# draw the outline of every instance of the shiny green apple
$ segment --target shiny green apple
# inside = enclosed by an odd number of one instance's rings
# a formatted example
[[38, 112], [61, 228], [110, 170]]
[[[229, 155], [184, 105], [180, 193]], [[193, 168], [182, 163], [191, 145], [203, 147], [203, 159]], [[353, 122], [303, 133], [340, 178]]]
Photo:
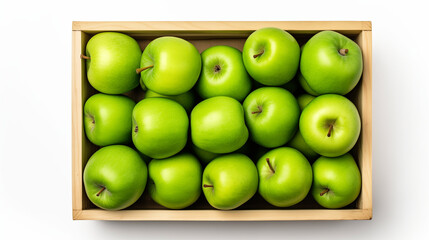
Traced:
[[130, 91], [139, 85], [139, 77], [134, 70], [139, 67], [142, 52], [139, 45], [135, 39], [125, 34], [114, 32], [103, 32], [95, 35], [89, 40], [86, 46], [86, 55], [82, 55], [82, 58], [86, 59], [87, 78], [90, 84], [97, 90], [103, 93], [112, 94], [121, 94]]
[[202, 171], [201, 165], [197, 158], [191, 154], [187, 153], [181, 153], [165, 159], [154, 159], [150, 162], [148, 167], [149, 171], [149, 178], [148, 189], [151, 197], [154, 201], [163, 206], [172, 209], [182, 209], [187, 207], [194, 203], [199, 197], [201, 193]]
[[101, 146], [105, 146], [115, 144], [123, 144], [131, 142], [132, 112], [135, 105], [135, 102], [131, 99], [125, 96], [119, 95], [110, 95], [99, 93], [92, 96], [85, 102], [84, 109], [84, 127], [87, 138], [96, 145]]
[[238, 149], [244, 145], [248, 138], [248, 130], [245, 124], [243, 107], [238, 101], [230, 97], [219, 96], [204, 100], [195, 106], [191, 113], [191, 132], [192, 142], [198, 147], [206, 151], [214, 153], [229, 153]]
[[335, 158], [321, 157], [312, 164], [314, 175], [313, 186], [311, 191], [314, 198], [320, 205], [326, 208], [341, 208], [350, 204], [355, 201], [359, 194], [361, 189], [361, 175], [358, 167], [352, 155], [346, 154]]
[[280, 207], [288, 207], [296, 204], [302, 201], [307, 195], [310, 190], [312, 183], [312, 167], [304, 155], [295, 149], [287, 147], [280, 147], [272, 150], [263, 155], [257, 162], [257, 167], [259, 175], [259, 193], [266, 201], [275, 206]]
[[276, 87], [264, 87], [255, 90], [248, 95], [243, 103], [243, 106], [245, 111], [246, 123], [249, 128], [252, 140], [262, 146], [269, 148], [273, 148], [281, 146], [287, 143], [294, 135], [297, 130], [300, 113], [298, 102], [290, 92], [282, 88]]
[[189, 91], [194, 86], [198, 79], [201, 69], [201, 58], [198, 51], [193, 44], [181, 38], [175, 37], [168, 36], [157, 38], [150, 42], [146, 47], [141, 57], [140, 68], [137, 69], [137, 73], [141, 73], [141, 78], [144, 84], [148, 89], [163, 95], [179, 95]]
[[332, 93], [344, 95], [351, 91], [357, 84], [361, 78], [363, 67], [362, 53], [359, 45], [349, 38], [337, 32], [331, 31], [323, 31], [316, 34], [309, 40], [306, 43], [302, 50], [300, 65], [300, 70], [309, 88], [319, 94], [325, 94]]
[[147, 166], [136, 151], [129, 147], [121, 145], [113, 145], [102, 148], [93, 154], [86, 164], [83, 174], [83, 180], [86, 193], [91, 202], [101, 208], [109, 210], [120, 210], [128, 207], [138, 200], [145, 188], [147, 179]]
[[336, 157], [344, 154], [351, 150], [359, 138], [361, 127], [361, 122], [358, 110], [352, 102], [343, 96], [335, 94], [326, 94], [317, 97], [310, 102], [304, 109], [300, 117], [299, 126], [302, 136], [306, 143], [316, 152], [323, 156], [332, 157]]
[[206, 167], [203, 173], [202, 188], [205, 196], [210, 205], [217, 209], [226, 210], [234, 209], [240, 206], [249, 200], [256, 193], [258, 185], [258, 173], [255, 165], [250, 158], [242, 154], [236, 153], [221, 156], [211, 161]]
[[226, 96], [234, 98], [241, 103], [251, 90], [252, 81], [244, 66], [242, 58], [242, 54], [238, 49], [228, 46], [217, 45], [219, 46], [214, 46], [207, 49], [201, 53], [202, 63], [202, 71], [196, 86], [198, 94], [204, 99], [217, 96]]
[[132, 113], [133, 124], [132, 131], [132, 140], [137, 149], [144, 154], [152, 158], [167, 158], [181, 151], [186, 145], [188, 133], [189, 121], [186, 111], [180, 104], [172, 100], [164, 98], [146, 98], [137, 103]]
[[245, 42], [243, 49], [243, 61], [247, 71], [253, 79], [265, 85], [274, 86], [279, 86], [284, 84], [293, 79], [299, 67], [300, 51], [299, 45], [293, 36], [284, 30], [276, 28], [262, 28], [252, 33]]

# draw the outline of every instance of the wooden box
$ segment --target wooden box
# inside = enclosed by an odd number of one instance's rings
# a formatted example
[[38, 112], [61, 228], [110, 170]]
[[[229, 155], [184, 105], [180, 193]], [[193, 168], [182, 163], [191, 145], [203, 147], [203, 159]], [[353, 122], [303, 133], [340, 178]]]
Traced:
[[[120, 220], [165, 221], [273, 221], [296, 220], [338, 220], [371, 219], [372, 215], [372, 47], [372, 41], [371, 22], [362, 22], [358, 21], [348, 22], [339, 21], [323, 22], [313, 22], [73, 22], [72, 75], [72, 165], [73, 219], [80, 220]], [[201, 51], [213, 45], [229, 45], [242, 50], [245, 39], [254, 31], [264, 27], [275, 27], [283, 29], [291, 33], [302, 44], [314, 34], [322, 30], [335, 30], [355, 40], [362, 48], [364, 63], [364, 69], [361, 81], [358, 85], [348, 96], [357, 106], [362, 120], [362, 131], [358, 142], [352, 152], [357, 160], [362, 174], [362, 187], [360, 196], [354, 203], [344, 209], [323, 209], [309, 196], [302, 202], [290, 208], [277, 208], [268, 204], [257, 194], [248, 202], [236, 210], [225, 211], [215, 210], [205, 200], [203, 194], [197, 202], [185, 210], [169, 210], [158, 205], [152, 201], [146, 192], [135, 204], [125, 210], [115, 211], [108, 211], [97, 208], [88, 199], [84, 191], [82, 175], [84, 167], [88, 159], [98, 148], [87, 140], [83, 128], [83, 106], [87, 98], [96, 92], [89, 84], [86, 78], [85, 63], [79, 56], [85, 52], [86, 43], [94, 34], [105, 31], [116, 31], [125, 33], [135, 38], [140, 44], [142, 49], [153, 39], [160, 36], [171, 35], [181, 37], [190, 41]], [[137, 100], [141, 99], [142, 93], [138, 88], [127, 94]]]

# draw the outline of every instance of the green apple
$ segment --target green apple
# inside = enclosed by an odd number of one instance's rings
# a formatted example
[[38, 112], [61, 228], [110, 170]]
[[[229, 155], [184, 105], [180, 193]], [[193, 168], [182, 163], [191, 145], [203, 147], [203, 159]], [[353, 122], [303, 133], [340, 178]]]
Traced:
[[183, 39], [176, 37], [168, 37], [160, 37], [150, 42], [145, 49], [141, 57], [140, 68], [137, 69], [137, 73], [141, 73], [141, 77], [145, 86], [149, 89], [160, 94], [167, 95], [179, 95], [189, 91], [194, 86], [198, 79], [201, 69], [201, 58], [197, 49], [189, 42]]
[[273, 148], [281, 146], [287, 143], [294, 135], [298, 127], [300, 112], [299, 106], [294, 96], [288, 91], [282, 88], [276, 87], [263, 87], [251, 92], [246, 98], [243, 104], [245, 112], [246, 122], [250, 132], [252, 140], [262, 146], [269, 148]]
[[204, 170], [202, 184], [203, 192], [209, 204], [215, 208], [223, 210], [228, 210], [236, 208], [248, 201], [256, 193], [258, 186], [258, 173], [255, 165], [250, 158], [242, 154], [235, 153], [221, 156], [211, 161]]
[[252, 81], [244, 66], [242, 58], [242, 53], [237, 49], [229, 46], [225, 46], [217, 45], [219, 46], [214, 46], [207, 49], [201, 53], [202, 63], [202, 67], [201, 74], [197, 83], [196, 88], [199, 95], [204, 99], [217, 96], [228, 96], [242, 102], [251, 90]]
[[276, 28], [262, 28], [252, 33], [245, 42], [243, 49], [243, 61], [246, 68], [251, 77], [262, 84], [272, 86], [279, 86], [284, 84], [293, 79], [299, 67], [300, 51], [299, 45], [293, 36], [286, 31]]
[[358, 167], [352, 155], [348, 154], [333, 158], [325, 157], [321, 157], [314, 162], [312, 167], [314, 175], [313, 184], [311, 191], [314, 198], [320, 205], [326, 208], [341, 208], [350, 204], [355, 201], [359, 194], [361, 189], [361, 175]]
[[326, 94], [317, 97], [310, 102], [304, 109], [301, 115], [299, 125], [302, 136], [306, 143], [316, 152], [323, 156], [332, 157], [336, 157], [344, 154], [351, 150], [359, 138], [361, 127], [361, 123], [359, 113], [354, 104], [349, 100], [341, 95], [333, 94]]
[[299, 72], [297, 77], [298, 81], [299, 82], [301, 86], [304, 91], [311, 95], [316, 96], [320, 95], [320, 94], [316, 92], [312, 89], [309, 86], [307, 82], [301, 73]]
[[131, 142], [132, 112], [135, 105], [135, 102], [131, 99], [125, 96], [119, 95], [109, 95], [100, 93], [92, 96], [85, 102], [84, 109], [84, 127], [87, 138], [96, 145], [101, 146], [105, 146], [115, 144], [123, 144]]
[[300, 108], [301, 111], [316, 97], [309, 94], [302, 94], [297, 97], [298, 104]]
[[186, 145], [188, 133], [189, 121], [186, 111], [180, 104], [172, 100], [164, 98], [146, 98], [137, 103], [132, 113], [133, 124], [132, 131], [132, 140], [137, 149], [144, 154], [152, 158], [167, 158], [181, 151]]
[[172, 95], [174, 96], [167, 95], [163, 95], [150, 90], [147, 90], [145, 94], [145, 98], [156, 98], [154, 97], [166, 98], [171, 99], [177, 102], [184, 107], [187, 112], [190, 113], [195, 105], [195, 97], [191, 90], [189, 91], [179, 95]]
[[102, 148], [93, 154], [86, 164], [83, 175], [84, 187], [89, 200], [97, 206], [107, 210], [120, 210], [128, 207], [138, 200], [145, 188], [147, 180], [147, 166], [136, 151], [129, 147], [121, 145], [113, 145]]
[[129, 36], [121, 33], [113, 32], [104, 32], [94, 35], [88, 42], [86, 48], [86, 55], [82, 55], [81, 57], [86, 60], [87, 77], [90, 84], [98, 91], [109, 94], [121, 94], [130, 91], [139, 85], [139, 77], [134, 70], [139, 67], [142, 52], [139, 45], [136, 40]]
[[259, 193], [266, 201], [275, 206], [280, 207], [288, 207], [296, 204], [302, 201], [307, 195], [310, 190], [312, 183], [312, 167], [304, 155], [295, 149], [287, 147], [280, 147], [272, 150], [268, 152], [259, 159], [257, 163], [257, 167], [259, 175]]
[[295, 135], [287, 144], [287, 146], [291, 147], [299, 151], [303, 154], [304, 154], [306, 158], [310, 161], [314, 161], [318, 156], [319, 158], [319, 154], [312, 149], [305, 141], [301, 134], [300, 130], [298, 130]]
[[201, 162], [202, 163], [205, 165], [207, 165], [209, 162], [218, 157], [222, 155], [221, 154], [215, 153], [210, 152], [197, 147], [197, 146], [194, 145], [196, 144], [192, 144], [192, 149], [195, 154]]
[[204, 100], [195, 106], [191, 113], [191, 130], [192, 142], [198, 147], [206, 151], [214, 153], [230, 153], [242, 147], [247, 141], [249, 133], [245, 124], [243, 107], [238, 101], [230, 97], [220, 96]]
[[172, 209], [182, 209], [187, 207], [194, 203], [199, 197], [201, 193], [202, 171], [201, 165], [197, 158], [191, 154], [187, 153], [181, 153], [165, 159], [153, 159], [149, 164], [149, 180], [148, 189], [151, 197], [154, 201], [163, 206]]
[[358, 83], [362, 74], [363, 66], [362, 53], [360, 48], [354, 41], [339, 33], [332, 31], [323, 31], [314, 35], [305, 45], [302, 50], [300, 69], [309, 87], [317, 93], [322, 94], [332, 93], [344, 95], [352, 90]]

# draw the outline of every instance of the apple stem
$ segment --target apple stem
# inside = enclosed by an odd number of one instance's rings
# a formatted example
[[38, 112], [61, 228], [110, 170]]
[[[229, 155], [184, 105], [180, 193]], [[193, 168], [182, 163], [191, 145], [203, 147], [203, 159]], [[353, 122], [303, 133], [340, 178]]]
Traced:
[[137, 133], [138, 131], [138, 126], [135, 126], [134, 132]]
[[333, 125], [332, 123], [329, 127], [327, 135], [327, 137], [330, 137], [331, 136], [332, 128], [333, 130]]
[[261, 113], [262, 111], [262, 107], [260, 106], [256, 106], [258, 107], [258, 111], [251, 112], [252, 114]]
[[275, 171], [270, 162], [269, 158], [266, 158], [267, 163], [269, 167], [273, 174], [275, 173]]
[[213, 185], [205, 184], [203, 186], [204, 188], [211, 187], [215, 187]]
[[253, 58], [256, 58], [260, 56], [264, 53], [264, 51], [263, 49], [260, 53], [253, 55]]
[[329, 188], [325, 188], [320, 194], [320, 196], [322, 196], [330, 191], [330, 189]]
[[81, 59], [86, 59], [87, 60], [91, 59], [91, 58], [82, 54], [80, 56]]
[[346, 54], [347, 54], [349, 50], [347, 49], [340, 49], [339, 52], [342, 56], [346, 56]]
[[105, 189], [104, 185], [101, 190], [95, 195], [98, 196], [102, 193], [100, 192], [103, 192]]
[[151, 68], [155, 65], [150, 65], [148, 66], [136, 69], [136, 73], [139, 74], [143, 71], [147, 69]]

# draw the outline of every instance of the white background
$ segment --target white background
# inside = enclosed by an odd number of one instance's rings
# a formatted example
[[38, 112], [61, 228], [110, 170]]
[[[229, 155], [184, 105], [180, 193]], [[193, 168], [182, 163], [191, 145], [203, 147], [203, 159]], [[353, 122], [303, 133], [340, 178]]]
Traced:
[[[77, 0], [67, 2], [50, 0], [26, 1], [0, 1], [0, 239], [230, 239], [401, 239], [429, 239], [428, 226], [428, 177], [429, 159], [427, 158], [429, 121], [429, 83], [428, 12], [422, 1], [378, 1], [371, 0], [339, 1], [290, 1], [250, 0], [235, 2], [231, 0], [196, 1], [115, 1], [105, 0], [101, 1]], [[370, 20], [373, 24], [373, 199], [374, 215], [372, 221], [256, 222], [128, 222], [72, 221], [71, 170], [71, 22], [81, 20], [115, 21], [124, 20], [144, 21], [157, 20]]]

